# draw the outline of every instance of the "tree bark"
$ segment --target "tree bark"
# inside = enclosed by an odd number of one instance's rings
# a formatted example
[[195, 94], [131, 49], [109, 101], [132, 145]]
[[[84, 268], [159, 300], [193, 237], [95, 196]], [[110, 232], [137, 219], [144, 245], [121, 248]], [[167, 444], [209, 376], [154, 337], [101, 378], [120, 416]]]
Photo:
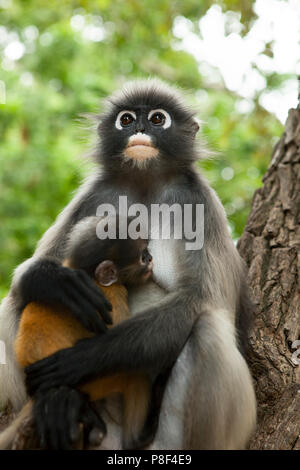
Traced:
[[249, 281], [256, 307], [256, 313], [250, 341], [249, 361], [255, 383], [258, 405], [258, 426], [250, 444], [250, 449], [300, 449], [300, 365], [300, 343], [295, 343], [300, 337], [300, 291], [299, 287], [300, 245], [300, 107], [290, 110], [284, 134], [275, 147], [269, 168], [263, 179], [264, 186], [256, 191], [253, 199], [251, 211], [243, 234], [238, 244], [239, 252], [249, 266]]

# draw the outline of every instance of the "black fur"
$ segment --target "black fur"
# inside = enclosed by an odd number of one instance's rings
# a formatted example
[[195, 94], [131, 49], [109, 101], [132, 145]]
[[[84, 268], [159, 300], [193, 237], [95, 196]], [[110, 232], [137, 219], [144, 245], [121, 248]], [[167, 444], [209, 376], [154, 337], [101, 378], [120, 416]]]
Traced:
[[102, 333], [107, 329], [106, 324], [112, 324], [111, 316], [109, 312], [112, 308], [110, 303], [88, 275], [84, 271], [71, 269], [64, 267], [54, 259], [48, 258], [44, 258], [36, 261], [22, 276], [20, 282], [20, 291], [22, 299], [22, 311], [28, 303], [33, 301], [38, 302], [58, 303], [69, 309], [85, 328], [94, 332]]
[[[124, 93], [121, 98], [111, 98], [106, 112], [99, 116], [100, 122], [98, 129], [100, 137], [99, 150], [97, 154], [99, 160], [104, 163], [106, 168], [114, 172], [122, 168], [122, 172], [132, 169], [131, 162], [124, 163], [122, 153], [130, 136], [141, 131], [151, 136], [154, 145], [159, 149], [160, 154], [159, 162], [155, 158], [150, 164], [150, 168], [159, 168], [160, 172], [164, 168], [170, 169], [170, 164], [177, 167], [177, 169], [188, 166], [197, 158], [194, 145], [195, 127], [194, 113], [183, 104], [178, 97], [171, 93], [152, 85], [148, 87], [137, 87]], [[170, 114], [172, 121], [171, 127], [167, 129], [153, 125], [147, 118], [150, 111], [159, 108], [164, 109]], [[137, 120], [120, 132], [114, 125], [119, 112], [125, 109], [136, 112]]]
[[96, 442], [90, 442], [97, 434], [99, 439], [98, 446], [106, 433], [106, 425], [88, 401], [88, 397], [84, 394], [74, 389], [72, 389], [64, 386], [49, 390], [45, 393], [40, 393], [36, 394], [33, 407], [33, 414], [35, 425], [37, 435], [39, 439], [41, 448], [45, 448], [55, 450], [61, 449], [68, 450], [72, 449], [77, 442], [80, 435], [80, 430], [79, 423], [83, 423], [83, 445], [94, 444]]

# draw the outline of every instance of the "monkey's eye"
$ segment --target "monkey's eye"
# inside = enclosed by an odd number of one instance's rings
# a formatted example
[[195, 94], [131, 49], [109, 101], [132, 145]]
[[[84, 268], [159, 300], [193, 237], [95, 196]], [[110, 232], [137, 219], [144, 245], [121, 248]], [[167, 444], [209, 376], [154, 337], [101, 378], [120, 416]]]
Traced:
[[122, 126], [126, 126], [132, 123], [134, 119], [133, 118], [129, 113], [126, 113], [125, 115], [124, 113], [120, 119], [120, 122]]
[[136, 115], [133, 111], [129, 111], [125, 110], [126, 111], [122, 111], [118, 114], [115, 125], [116, 125], [116, 128], [120, 130], [128, 126], [135, 120], [136, 120]]
[[160, 109], [156, 109], [151, 111], [148, 116], [148, 120], [154, 125], [163, 127], [165, 129], [171, 126], [171, 118], [169, 114], [164, 110]]
[[165, 122], [165, 117], [162, 113], [158, 112], [156, 112], [156, 113], [152, 115], [151, 119], [150, 119], [153, 124], [158, 125], [163, 125]]

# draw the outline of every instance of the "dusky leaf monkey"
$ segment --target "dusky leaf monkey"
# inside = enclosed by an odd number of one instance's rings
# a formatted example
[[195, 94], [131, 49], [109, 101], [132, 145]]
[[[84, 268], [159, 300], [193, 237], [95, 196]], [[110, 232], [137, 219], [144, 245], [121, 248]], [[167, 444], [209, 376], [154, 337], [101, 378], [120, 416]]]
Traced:
[[[251, 310], [246, 280], [245, 267], [230, 236], [224, 209], [216, 194], [195, 167], [195, 162], [201, 155], [195, 140], [198, 127], [194, 112], [190, 110], [177, 91], [155, 80], [148, 80], [125, 85], [123, 89], [110, 97], [103, 112], [98, 118], [99, 143], [95, 151], [96, 160], [102, 168], [91, 176], [40, 242], [33, 257], [16, 270], [10, 294], [2, 306], [0, 335], [8, 344], [12, 343], [16, 332], [20, 305], [46, 298], [39, 285], [55, 278], [55, 288], [45, 294], [49, 302], [56, 292], [64, 292], [66, 284], [59, 265], [64, 256], [67, 236], [72, 227], [83, 217], [95, 214], [99, 205], [109, 203], [118, 208], [119, 196], [127, 196], [128, 206], [141, 203], [151, 212], [152, 204], [179, 205], [183, 212], [186, 205], [191, 205], [195, 213], [199, 203], [204, 205], [204, 243], [201, 249], [186, 250], [187, 237], [175, 238], [173, 230], [169, 239], [152, 236], [153, 229], [156, 234], [161, 223], [151, 227], [149, 248], [154, 260], [154, 281], [137, 289], [129, 289], [130, 318], [108, 330], [101, 338], [94, 337], [83, 340], [73, 347], [61, 351], [27, 368], [27, 383], [29, 388], [40, 392], [54, 386], [75, 386], [91, 376], [106, 377], [113, 372], [145, 371], [156, 377], [175, 362], [167, 383], [161, 409], [158, 429], [151, 449], [240, 449], [246, 446], [256, 421], [256, 402], [251, 376], [242, 352], [245, 345]], [[17, 407], [25, 398], [23, 382], [8, 347], [9, 361], [2, 374], [7, 384], [0, 389], [0, 397], [4, 404], [9, 396]], [[113, 421], [107, 422], [108, 431], [101, 448], [114, 449], [120, 448], [120, 427]], [[64, 304], [71, 309], [75, 289], [70, 288]], [[88, 290], [80, 290], [80, 298], [88, 300]], [[193, 218], [195, 234], [199, 230]], [[48, 257], [52, 257], [50, 269]]]
[[[147, 248], [147, 241], [140, 238], [133, 240], [129, 238], [119, 239], [119, 215], [115, 218], [87, 217], [77, 224], [71, 232], [66, 251], [66, 256], [63, 266], [76, 270], [75, 274], [85, 279], [87, 275], [91, 276], [112, 306], [111, 316], [113, 326], [129, 318], [128, 297], [127, 287], [145, 283], [152, 275], [152, 258]], [[71, 347], [81, 339], [95, 336], [92, 332], [86, 329], [73, 315], [71, 311], [60, 305], [40, 302], [29, 302], [22, 313], [15, 345], [17, 362], [23, 369], [61, 349]], [[124, 448], [132, 448], [142, 444], [139, 441], [143, 431], [144, 440], [146, 433], [146, 419], [148, 415], [152, 385], [149, 378], [141, 372], [135, 372], [116, 374], [102, 378], [97, 378], [83, 384], [78, 388], [94, 402], [113, 394], [123, 394], [123, 435], [122, 440]], [[53, 435], [53, 431], [43, 429], [43, 413], [38, 414], [39, 404], [35, 408], [36, 425], [42, 434], [42, 442], [46, 447], [48, 439], [51, 448], [67, 447], [71, 448], [72, 441], [69, 437], [64, 414], [57, 418], [61, 421], [55, 431], [60, 430], [59, 435]], [[101, 240], [97, 236], [97, 229], [101, 223], [104, 227], [107, 223], [114, 226], [117, 238]], [[18, 419], [0, 438], [0, 449], [8, 446], [20, 420]], [[31, 405], [25, 405], [25, 411], [21, 412], [21, 419], [31, 412]], [[57, 394], [60, 400], [65, 399], [62, 388]], [[102, 433], [106, 432], [104, 423], [100, 423]], [[152, 440], [149, 434], [145, 439]], [[127, 219], [123, 222], [128, 223], [131, 219]]]

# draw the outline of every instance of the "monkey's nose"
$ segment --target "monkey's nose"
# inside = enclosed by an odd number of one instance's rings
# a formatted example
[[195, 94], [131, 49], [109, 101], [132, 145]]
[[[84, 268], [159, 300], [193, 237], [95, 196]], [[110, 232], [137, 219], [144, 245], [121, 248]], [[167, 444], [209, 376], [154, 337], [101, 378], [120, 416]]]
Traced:
[[142, 262], [145, 264], [149, 264], [151, 263], [152, 265], [152, 257], [148, 251], [147, 251], [143, 253], [142, 258]]
[[139, 133], [144, 133], [145, 131], [145, 125], [142, 118], [141, 118], [137, 120], [135, 126], [135, 132], [137, 133], [141, 132]]

